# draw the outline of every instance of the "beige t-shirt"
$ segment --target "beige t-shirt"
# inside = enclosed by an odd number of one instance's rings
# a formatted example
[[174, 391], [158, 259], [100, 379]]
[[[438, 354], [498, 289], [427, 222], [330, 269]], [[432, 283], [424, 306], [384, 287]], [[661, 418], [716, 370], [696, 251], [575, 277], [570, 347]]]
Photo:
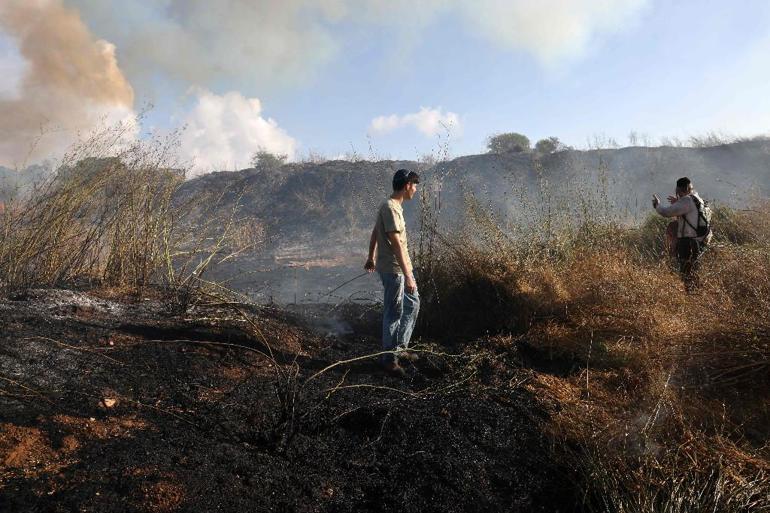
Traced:
[[377, 243], [376, 270], [379, 272], [404, 274], [391, 247], [391, 243], [387, 236], [387, 232], [396, 232], [399, 240], [404, 250], [405, 257], [410, 266], [411, 264], [408, 248], [408, 241], [402, 206], [399, 202], [393, 199], [389, 199], [382, 203], [378, 211], [375, 228]]

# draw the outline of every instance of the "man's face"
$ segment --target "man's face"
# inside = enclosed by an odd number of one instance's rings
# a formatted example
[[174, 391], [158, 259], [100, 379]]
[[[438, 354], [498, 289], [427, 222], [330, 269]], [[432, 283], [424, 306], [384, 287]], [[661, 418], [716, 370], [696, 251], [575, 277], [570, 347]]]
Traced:
[[413, 198], [417, 191], [417, 184], [416, 184], [412, 182], [408, 182], [405, 188], [405, 197], [407, 200], [411, 200]]

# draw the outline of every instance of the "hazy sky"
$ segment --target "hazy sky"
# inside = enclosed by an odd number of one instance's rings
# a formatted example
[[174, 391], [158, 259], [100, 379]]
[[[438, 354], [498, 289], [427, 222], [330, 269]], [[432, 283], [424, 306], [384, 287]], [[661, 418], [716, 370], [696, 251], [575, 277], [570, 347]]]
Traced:
[[733, 135], [770, 134], [770, 3], [765, 1], [523, 0], [315, 0], [1, 0], [0, 13], [0, 165], [15, 165], [30, 152], [18, 149], [46, 123], [55, 126], [57, 135], [37, 144], [35, 158], [61, 150], [69, 133], [94, 125], [97, 119], [125, 119], [148, 103], [155, 105], [143, 121], [142, 132], [186, 126], [180, 151], [195, 162], [195, 171], [242, 168], [259, 147], [300, 159], [310, 151], [330, 157], [353, 152], [381, 157], [410, 158], [437, 150], [450, 131], [448, 148], [453, 155], [484, 152], [485, 139], [494, 132], [519, 131], [534, 140], [553, 135], [570, 145], [583, 146], [596, 135], [611, 137], [625, 145], [632, 130], [656, 140], [663, 136], [686, 137], [712, 131]]

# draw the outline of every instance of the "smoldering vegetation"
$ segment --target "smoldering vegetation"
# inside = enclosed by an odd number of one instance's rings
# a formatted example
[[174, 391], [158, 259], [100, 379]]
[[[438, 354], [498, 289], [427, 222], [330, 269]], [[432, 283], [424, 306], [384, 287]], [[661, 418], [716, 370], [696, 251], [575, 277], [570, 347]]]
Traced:
[[[42, 468], [15, 456], [3, 475], [14, 485], [14, 505], [43, 504], [50, 487], [68, 506], [106, 505], [128, 481], [134, 510], [269, 507], [334, 511], [401, 509], [406, 511], [549, 510], [592, 512], [770, 511], [770, 325], [770, 208], [766, 200], [768, 150], [762, 140], [708, 148], [635, 148], [535, 155], [483, 155], [436, 163], [332, 161], [219, 173], [187, 182], [168, 157], [170, 141], [130, 147], [117, 156], [96, 139], [78, 151], [41, 184], [9, 197], [4, 209], [0, 270], [8, 337], [2, 359], [2, 398], [17, 417], [5, 419], [2, 447], [41, 447]], [[340, 266], [363, 257], [373, 210], [387, 189], [394, 167], [417, 166], [424, 177], [420, 195], [406, 210], [414, 225], [410, 235], [423, 300], [416, 349], [423, 357], [402, 382], [379, 374], [371, 362], [377, 350], [376, 312], [349, 301], [315, 308], [311, 321], [252, 304], [232, 286], [233, 270], [256, 263]], [[663, 246], [665, 220], [647, 213], [647, 196], [687, 173], [715, 206], [715, 241], [703, 258], [700, 288], [687, 295]], [[109, 445], [120, 457], [105, 461], [88, 425], [118, 425], [115, 437], [137, 437], [137, 454], [119, 442]], [[50, 389], [46, 368], [23, 359], [24, 345], [81, 371], [56, 374], [67, 393]], [[45, 287], [73, 287], [91, 291], [73, 307], [51, 303]], [[63, 429], [79, 443], [46, 446], [44, 434], [23, 423], [43, 418], [53, 434]], [[102, 468], [103, 500], [95, 497], [89, 468]], [[405, 472], [417, 486], [398, 496], [393, 482]], [[150, 476], [154, 487], [145, 492], [138, 476]], [[78, 390], [102, 402], [78, 402]], [[426, 502], [429, 491], [440, 490], [440, 501]], [[142, 365], [116, 368], [125, 359]], [[28, 431], [37, 438], [17, 441]], [[223, 485], [229, 498], [216, 495]]]

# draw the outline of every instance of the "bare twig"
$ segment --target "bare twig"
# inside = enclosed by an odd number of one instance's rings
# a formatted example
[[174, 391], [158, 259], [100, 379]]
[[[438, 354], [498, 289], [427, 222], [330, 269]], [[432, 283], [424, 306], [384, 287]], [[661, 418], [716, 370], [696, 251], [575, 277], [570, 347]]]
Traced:
[[87, 353], [98, 356], [121, 366], [126, 366], [127, 364], [103, 354], [97, 352], [93, 350], [86, 348], [73, 346], [53, 339], [47, 337], [37, 336], [33, 336], [31, 337], [27, 337], [21, 340], [42, 340], [51, 342], [66, 348]]

